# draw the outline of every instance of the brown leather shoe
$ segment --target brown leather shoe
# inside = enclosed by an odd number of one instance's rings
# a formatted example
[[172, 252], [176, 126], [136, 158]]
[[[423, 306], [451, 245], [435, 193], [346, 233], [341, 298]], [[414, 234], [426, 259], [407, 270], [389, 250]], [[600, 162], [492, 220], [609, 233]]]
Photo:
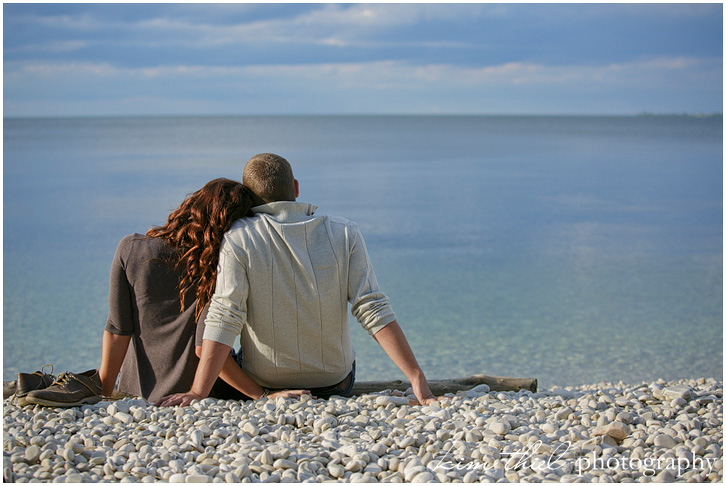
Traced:
[[[50, 386], [55, 380], [55, 378], [52, 374], [53, 369], [52, 365], [43, 365], [40, 371], [32, 373], [19, 373], [17, 376], [16, 385], [14, 394], [18, 401], [18, 406], [23, 406], [27, 405], [26, 397], [28, 393], [37, 390], [41, 390]], [[49, 366], [50, 368], [50, 373], [46, 373], [44, 369]]]
[[28, 393], [25, 399], [29, 404], [33, 404], [56, 407], [73, 407], [85, 404], [93, 404], [101, 401], [102, 391], [102, 384], [97, 370], [93, 369], [79, 374], [67, 372], [60, 374], [53, 384], [46, 388], [41, 390], [35, 390]]

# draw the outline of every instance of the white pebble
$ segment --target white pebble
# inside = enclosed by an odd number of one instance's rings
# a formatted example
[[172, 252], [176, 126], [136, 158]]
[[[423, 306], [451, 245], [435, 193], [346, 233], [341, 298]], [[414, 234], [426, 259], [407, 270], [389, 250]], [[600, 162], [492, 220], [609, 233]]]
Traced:
[[660, 434], [654, 437], [654, 445], [660, 447], [664, 447], [670, 449], [675, 447], [676, 443], [674, 439], [670, 435], [666, 434]]
[[511, 429], [511, 427], [507, 421], [499, 421], [493, 423], [489, 425], [489, 430], [498, 435], [504, 435], [508, 433]]
[[379, 406], [385, 406], [389, 404], [394, 404], [392, 405], [399, 406], [408, 405], [409, 401], [407, 397], [385, 396], [380, 396], [376, 398], [375, 404]]
[[203, 475], [199, 474], [201, 475], [190, 475], [186, 476], [185, 481], [187, 483], [208, 483], [213, 481], [213, 478], [207, 475]]
[[25, 458], [27, 462], [32, 464], [33, 463], [37, 461], [38, 461], [40, 454], [40, 448], [34, 445], [32, 445], [25, 449]]

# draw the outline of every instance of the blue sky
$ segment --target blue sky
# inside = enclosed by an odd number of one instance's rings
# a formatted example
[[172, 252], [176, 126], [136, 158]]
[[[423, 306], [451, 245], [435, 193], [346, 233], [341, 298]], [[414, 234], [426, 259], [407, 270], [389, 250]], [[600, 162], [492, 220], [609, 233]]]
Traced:
[[4, 47], [4, 116], [154, 115], [213, 114], [577, 114], [704, 113], [723, 111], [723, 4], [490, 4], [486, 3], [366, 4], [237, 4], [59, 4], [5, 3], [3, 7]]

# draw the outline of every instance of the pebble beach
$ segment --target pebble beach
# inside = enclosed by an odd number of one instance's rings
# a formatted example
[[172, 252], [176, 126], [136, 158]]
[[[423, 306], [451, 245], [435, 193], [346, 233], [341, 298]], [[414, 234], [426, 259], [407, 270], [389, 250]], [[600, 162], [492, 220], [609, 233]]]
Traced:
[[449, 395], [431, 406], [412, 405], [406, 392], [390, 391], [350, 398], [312, 399], [268, 399], [246, 402], [205, 399], [183, 408], [158, 408], [143, 400], [127, 398], [67, 409], [32, 406], [19, 407], [6, 398], [3, 408], [3, 474], [5, 482], [288, 482], [299, 483], [346, 482], [723, 482], [723, 388], [721, 380], [703, 378], [669, 382], [662, 380], [634, 385], [601, 383], [596, 385], [513, 392], [491, 392], [486, 385]]

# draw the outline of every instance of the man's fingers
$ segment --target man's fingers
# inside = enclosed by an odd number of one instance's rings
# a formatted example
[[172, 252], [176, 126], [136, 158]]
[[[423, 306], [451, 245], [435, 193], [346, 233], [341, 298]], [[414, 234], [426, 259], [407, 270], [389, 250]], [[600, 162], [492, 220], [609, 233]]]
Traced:
[[181, 405], [184, 401], [184, 396], [179, 396], [175, 394], [175, 395], [166, 396], [158, 400], [154, 405], [163, 407], [168, 406]]
[[429, 396], [420, 400], [419, 399], [413, 400], [415, 399], [409, 399], [409, 405], [428, 405], [436, 402], [440, 400], [441, 400], [442, 397]]
[[171, 398], [171, 396], [166, 396], [157, 400], [154, 405], [158, 407], [163, 406], [167, 406], [166, 404]]

